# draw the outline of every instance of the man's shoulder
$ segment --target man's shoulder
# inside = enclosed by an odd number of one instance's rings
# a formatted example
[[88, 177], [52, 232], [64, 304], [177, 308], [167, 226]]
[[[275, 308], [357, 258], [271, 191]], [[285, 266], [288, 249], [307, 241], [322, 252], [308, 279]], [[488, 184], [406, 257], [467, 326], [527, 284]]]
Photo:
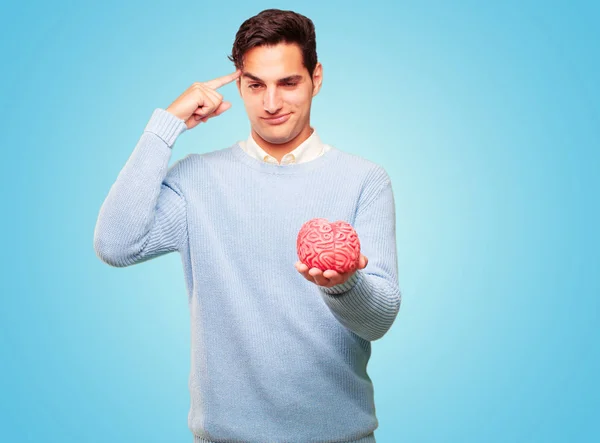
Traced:
[[383, 166], [376, 162], [367, 158], [351, 152], [340, 149], [331, 145], [326, 145], [333, 149], [337, 149], [339, 152], [338, 157], [338, 161], [336, 164], [338, 168], [349, 172], [360, 173], [367, 175], [388, 175]]
[[367, 168], [379, 166], [377, 163], [365, 157], [359, 155], [352, 152], [337, 148], [335, 148], [332, 146], [332, 148], [336, 149], [340, 152], [339, 156], [345, 160], [345, 161], [353, 163], [359, 166], [365, 167]]
[[228, 166], [224, 164], [230, 161], [232, 157], [230, 153], [235, 146], [235, 144], [229, 147], [202, 153], [190, 153], [175, 161], [169, 169], [167, 176], [168, 180], [173, 181], [174, 180], [179, 183], [184, 183], [195, 176], [201, 176], [204, 174], [219, 173], [217, 172]]
[[196, 166], [209, 165], [216, 163], [227, 161], [230, 161], [232, 157], [231, 152], [237, 144], [237, 142], [230, 146], [224, 148], [216, 149], [211, 151], [199, 153], [192, 153], [188, 154], [183, 158], [180, 161], [190, 165]]

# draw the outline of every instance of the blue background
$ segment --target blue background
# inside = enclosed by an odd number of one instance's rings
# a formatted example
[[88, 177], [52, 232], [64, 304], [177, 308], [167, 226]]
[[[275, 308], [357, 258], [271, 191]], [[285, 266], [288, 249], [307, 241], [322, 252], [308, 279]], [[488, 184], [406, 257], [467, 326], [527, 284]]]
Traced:
[[[154, 108], [167, 106], [195, 81], [205, 81], [234, 71], [228, 58], [236, 31], [244, 20], [268, 7], [297, 10], [316, 24], [318, 56], [324, 67], [324, 87], [313, 102], [312, 122], [325, 142], [383, 165], [392, 178], [396, 203], [399, 276], [403, 299], [397, 321], [383, 338], [375, 342], [369, 367], [380, 425], [375, 434], [378, 442], [598, 442], [599, 382], [598, 174], [600, 163], [599, 5], [592, 2], [369, 2], [361, 3], [309, 1], [295, 7], [286, 2], [24, 2], [12, 2], [0, 5], [2, 62], [1, 81], [3, 240], [0, 323], [1, 367], [0, 440], [8, 442], [188, 442], [193, 439], [188, 428], [189, 316], [180, 257], [175, 253], [129, 268], [112, 268], [95, 257], [92, 235], [101, 204], [137, 142]], [[226, 147], [248, 136], [249, 124], [236, 88], [232, 83], [219, 90], [234, 105], [225, 114], [181, 136], [171, 160]]]

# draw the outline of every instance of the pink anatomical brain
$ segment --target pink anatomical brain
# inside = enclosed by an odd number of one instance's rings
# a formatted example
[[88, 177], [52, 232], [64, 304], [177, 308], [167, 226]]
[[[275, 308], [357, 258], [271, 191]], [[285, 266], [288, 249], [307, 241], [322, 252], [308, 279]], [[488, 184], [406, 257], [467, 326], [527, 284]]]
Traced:
[[360, 255], [360, 244], [357, 233], [349, 223], [342, 221], [329, 222], [326, 218], [314, 218], [303, 224], [297, 238], [297, 251], [300, 261], [310, 268], [316, 267], [322, 270], [334, 270], [341, 273], [354, 270], [358, 267]]

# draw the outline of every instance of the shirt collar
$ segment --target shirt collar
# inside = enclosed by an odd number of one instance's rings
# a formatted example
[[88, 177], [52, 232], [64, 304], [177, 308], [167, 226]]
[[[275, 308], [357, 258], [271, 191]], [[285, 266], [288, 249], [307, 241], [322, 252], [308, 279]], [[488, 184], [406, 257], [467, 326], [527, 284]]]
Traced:
[[[324, 146], [316, 130], [311, 127], [313, 130], [312, 134], [296, 148], [290, 152], [284, 155], [281, 161], [281, 165], [293, 163], [300, 163], [312, 160], [318, 157], [323, 152]], [[279, 164], [276, 158], [270, 155], [259, 146], [250, 133], [250, 135], [246, 141], [247, 142], [241, 144], [242, 149], [253, 157], [266, 162]]]

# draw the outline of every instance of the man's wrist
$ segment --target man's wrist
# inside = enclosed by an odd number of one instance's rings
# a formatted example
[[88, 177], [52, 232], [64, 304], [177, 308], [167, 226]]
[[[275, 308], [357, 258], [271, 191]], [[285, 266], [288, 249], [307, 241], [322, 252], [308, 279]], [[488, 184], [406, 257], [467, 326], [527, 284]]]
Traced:
[[146, 126], [143, 132], [150, 132], [156, 135], [164, 141], [170, 149], [172, 148], [178, 136], [187, 130], [185, 122], [164, 109], [156, 108], [153, 112], [151, 117]]
[[333, 295], [341, 295], [349, 291], [356, 286], [361, 277], [361, 270], [356, 270], [348, 279], [346, 282], [336, 285], [329, 287], [319, 286], [322, 291], [328, 294]]

